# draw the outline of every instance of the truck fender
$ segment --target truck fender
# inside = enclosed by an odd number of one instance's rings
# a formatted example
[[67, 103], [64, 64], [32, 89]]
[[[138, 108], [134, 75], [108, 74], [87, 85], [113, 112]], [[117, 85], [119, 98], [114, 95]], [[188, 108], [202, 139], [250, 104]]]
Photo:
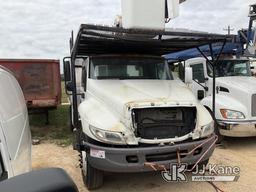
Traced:
[[209, 121], [210, 123], [212, 118], [211, 116], [207, 109], [203, 106], [199, 104], [198, 106], [197, 104], [197, 116], [198, 114], [197, 120], [198, 128], [199, 128], [209, 123]]
[[[217, 120], [223, 120], [223, 118], [220, 112], [220, 109], [228, 109], [237, 111], [242, 112], [245, 116], [249, 115], [247, 113], [246, 105], [245, 107], [242, 103], [235, 99], [229, 96], [222, 95], [218, 95], [217, 93], [216, 97], [215, 108], [216, 106], [215, 112], [215, 116]], [[212, 111], [212, 96], [208, 96], [201, 100], [201, 104], [207, 108], [208, 110]]]
[[104, 104], [97, 100], [93, 98], [88, 98], [87, 100], [83, 101], [80, 105], [78, 109], [80, 117], [81, 117], [82, 125], [83, 132], [90, 137], [94, 138], [94, 137], [89, 129], [89, 125], [106, 131], [121, 132], [127, 132], [127, 130], [124, 125], [121, 121], [117, 114], [116, 114], [112, 111]]

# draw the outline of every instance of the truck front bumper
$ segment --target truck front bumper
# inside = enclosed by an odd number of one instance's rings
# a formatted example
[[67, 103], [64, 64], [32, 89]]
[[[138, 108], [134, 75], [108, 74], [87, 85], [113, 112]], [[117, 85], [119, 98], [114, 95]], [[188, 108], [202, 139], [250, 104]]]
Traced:
[[[189, 165], [193, 165], [200, 161], [201, 162], [209, 159], [213, 152], [215, 147], [216, 135], [213, 135], [210, 137], [202, 140], [194, 141], [166, 146], [143, 147], [125, 148], [114, 148], [104, 147], [84, 142], [84, 144], [87, 151], [87, 161], [95, 168], [108, 172], [144, 172], [151, 171], [155, 170], [154, 167], [147, 166], [153, 164], [169, 169], [170, 164], [185, 163]], [[99, 155], [95, 155], [95, 152], [101, 154]]]
[[251, 137], [256, 136], [256, 122], [255, 120], [251, 121], [228, 121], [218, 120], [218, 124], [222, 126], [220, 128], [219, 130], [221, 135], [225, 136], [236, 137]]

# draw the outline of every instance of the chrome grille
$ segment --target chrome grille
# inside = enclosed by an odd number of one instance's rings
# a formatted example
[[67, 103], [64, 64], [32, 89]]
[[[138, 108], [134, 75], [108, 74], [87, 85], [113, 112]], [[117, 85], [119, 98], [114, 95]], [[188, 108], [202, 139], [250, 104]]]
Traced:
[[256, 94], [255, 94], [253, 95], [252, 96], [252, 116], [256, 116]]

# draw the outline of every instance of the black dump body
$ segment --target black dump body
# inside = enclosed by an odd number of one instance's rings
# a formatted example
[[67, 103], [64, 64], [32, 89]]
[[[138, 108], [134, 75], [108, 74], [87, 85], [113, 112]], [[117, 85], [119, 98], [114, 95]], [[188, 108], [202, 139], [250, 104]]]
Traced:
[[134, 109], [133, 112], [134, 116], [133, 120], [133, 124], [135, 125], [136, 132], [138, 137], [145, 139], [164, 139], [184, 136], [184, 135], [188, 134], [194, 130], [196, 123], [196, 107], [169, 107], [167, 108], [152, 108]]
[[197, 32], [186, 30], [181, 31], [173, 30], [165, 30], [127, 29], [115, 27], [111, 27], [95, 25], [81, 24], [80, 29], [75, 42], [72, 37], [70, 41], [71, 49], [71, 53], [75, 56], [88, 56], [92, 55], [109, 54], [144, 54], [161, 56], [163, 55], [191, 48], [199, 47], [203, 45], [219, 42], [230, 41], [235, 37], [224, 35], [207, 33]]

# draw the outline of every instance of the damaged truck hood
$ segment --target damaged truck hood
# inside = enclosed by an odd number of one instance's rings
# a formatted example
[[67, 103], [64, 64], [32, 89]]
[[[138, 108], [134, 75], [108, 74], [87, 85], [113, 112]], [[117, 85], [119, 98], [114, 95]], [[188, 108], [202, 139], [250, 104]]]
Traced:
[[[197, 100], [189, 88], [180, 80], [95, 80], [89, 79], [87, 82], [87, 87], [86, 96], [83, 102], [79, 106], [79, 112], [83, 126], [83, 130], [90, 136], [96, 139], [88, 129], [88, 125], [102, 130], [123, 133], [125, 139], [128, 144], [137, 144], [140, 142], [154, 144], [164, 142], [168, 143], [172, 141], [175, 142], [186, 140], [190, 137], [199, 138], [201, 127], [210, 123], [212, 119], [210, 115], [207, 111]], [[178, 107], [197, 107], [197, 130], [192, 135], [188, 134], [178, 138], [173, 138], [154, 140], [141, 140], [135, 136], [132, 122], [131, 109], [136, 108], [165, 107]]]
[[186, 85], [179, 80], [93, 80], [89, 79], [87, 87], [88, 87], [88, 94], [108, 105], [116, 110], [120, 113], [126, 108], [133, 108], [150, 105], [157, 106], [168, 105], [166, 104], [172, 103], [172, 105], [196, 105], [197, 101], [193, 94], [186, 86]]

